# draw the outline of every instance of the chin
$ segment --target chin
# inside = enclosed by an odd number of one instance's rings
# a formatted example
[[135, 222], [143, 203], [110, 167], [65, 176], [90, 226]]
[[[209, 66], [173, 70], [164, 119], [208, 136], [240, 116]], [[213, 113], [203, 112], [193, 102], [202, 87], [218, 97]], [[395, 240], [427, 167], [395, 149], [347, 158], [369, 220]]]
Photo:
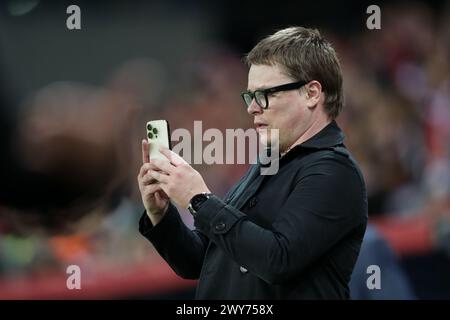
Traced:
[[264, 145], [262, 146], [266, 146], [270, 145], [270, 141], [269, 141], [267, 132], [263, 131], [259, 132], [259, 140], [260, 144]]

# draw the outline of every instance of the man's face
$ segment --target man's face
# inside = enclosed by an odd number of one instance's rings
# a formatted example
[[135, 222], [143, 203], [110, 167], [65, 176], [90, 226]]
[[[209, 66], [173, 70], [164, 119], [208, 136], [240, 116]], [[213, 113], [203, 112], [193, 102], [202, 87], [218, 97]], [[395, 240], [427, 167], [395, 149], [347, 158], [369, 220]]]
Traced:
[[[247, 113], [254, 116], [254, 122], [262, 143], [267, 145], [269, 139], [273, 137], [270, 134], [270, 129], [279, 129], [279, 148], [280, 152], [284, 152], [295, 142], [299, 139], [312, 124], [314, 108], [308, 108], [308, 103], [304, 89], [293, 90], [278, 92], [268, 95], [268, 109], [263, 109], [253, 100], [247, 109]], [[263, 89], [294, 82], [296, 81], [282, 72], [282, 68], [276, 65], [272, 66], [264, 65], [252, 65], [249, 71], [248, 78], [248, 90], [253, 91], [259, 89]]]

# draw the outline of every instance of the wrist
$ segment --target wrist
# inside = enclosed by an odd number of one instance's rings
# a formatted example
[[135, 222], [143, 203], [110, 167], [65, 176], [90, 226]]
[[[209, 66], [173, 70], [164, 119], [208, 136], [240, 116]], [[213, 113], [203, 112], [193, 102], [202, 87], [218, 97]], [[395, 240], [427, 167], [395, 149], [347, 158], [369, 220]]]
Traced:
[[146, 208], [147, 215], [152, 216], [159, 216], [164, 215], [167, 211], [169, 206], [169, 202], [168, 200], [164, 208], [156, 209], [157, 208], [152, 209]]
[[200, 192], [202, 193], [195, 194], [191, 199], [187, 208], [194, 217], [198, 211], [201, 207], [212, 195], [212, 193], [208, 192]]
[[169, 205], [169, 201], [164, 208], [160, 210], [154, 211], [156, 210], [152, 210], [146, 209], [146, 211], [147, 215], [151, 222], [153, 226], [156, 226], [163, 218], [168, 210]]

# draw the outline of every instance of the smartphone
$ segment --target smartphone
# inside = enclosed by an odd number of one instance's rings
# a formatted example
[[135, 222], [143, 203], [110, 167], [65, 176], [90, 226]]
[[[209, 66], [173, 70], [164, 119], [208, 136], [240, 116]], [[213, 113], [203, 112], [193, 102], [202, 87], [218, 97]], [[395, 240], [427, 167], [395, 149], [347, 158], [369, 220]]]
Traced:
[[157, 159], [168, 160], [164, 155], [160, 153], [159, 148], [161, 145], [171, 150], [170, 129], [168, 121], [164, 120], [155, 120], [147, 122], [146, 127], [147, 135], [147, 139], [149, 143], [149, 155], [150, 159]]

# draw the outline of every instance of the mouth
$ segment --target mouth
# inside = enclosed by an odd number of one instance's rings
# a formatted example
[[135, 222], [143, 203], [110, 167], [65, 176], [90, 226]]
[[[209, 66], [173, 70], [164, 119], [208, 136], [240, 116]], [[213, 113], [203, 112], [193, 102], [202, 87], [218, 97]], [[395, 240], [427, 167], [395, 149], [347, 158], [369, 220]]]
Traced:
[[261, 130], [262, 129], [267, 129], [268, 127], [268, 125], [263, 123], [255, 122], [254, 124], [257, 131]]

